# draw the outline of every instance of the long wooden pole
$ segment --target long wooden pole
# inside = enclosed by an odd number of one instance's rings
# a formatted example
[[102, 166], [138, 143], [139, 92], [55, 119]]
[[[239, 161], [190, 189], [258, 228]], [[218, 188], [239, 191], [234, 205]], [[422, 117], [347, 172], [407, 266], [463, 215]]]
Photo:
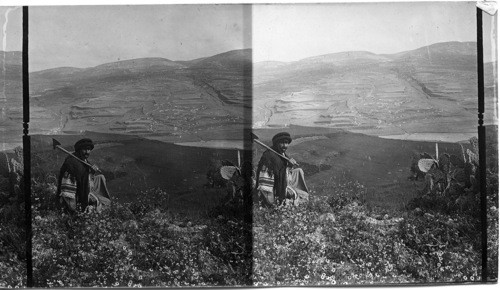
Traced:
[[59, 145], [54, 146], [58, 149], [59, 149], [65, 153], [73, 157], [82, 163], [90, 167], [92, 167], [92, 164], [89, 163], [81, 159], [76, 156]]
[[252, 140], [257, 143], [274, 153], [281, 157], [290, 162], [292, 162], [289, 158], [281, 154], [280, 154], [265, 144], [260, 141], [256, 139]]
[[[62, 151], [67, 154], [71, 156], [85, 165], [86, 165], [92, 168], [93, 166], [93, 165], [81, 159], [76, 156], [59, 145], [55, 145], [54, 147], [61, 150]], [[98, 168], [97, 172], [98, 172], [102, 173]]]

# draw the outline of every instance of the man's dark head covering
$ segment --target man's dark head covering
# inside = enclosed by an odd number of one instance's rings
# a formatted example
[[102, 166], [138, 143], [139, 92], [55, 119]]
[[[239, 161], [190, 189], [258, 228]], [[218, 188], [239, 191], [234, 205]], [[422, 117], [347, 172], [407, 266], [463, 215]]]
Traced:
[[272, 138], [273, 145], [280, 143], [284, 141], [286, 141], [289, 143], [293, 142], [292, 141], [292, 139], [289, 133], [287, 132], [281, 132], [277, 134]]
[[78, 151], [84, 149], [88, 149], [92, 150], [94, 149], [94, 145], [91, 139], [87, 138], [85, 138], [76, 142], [74, 146], [75, 151]]

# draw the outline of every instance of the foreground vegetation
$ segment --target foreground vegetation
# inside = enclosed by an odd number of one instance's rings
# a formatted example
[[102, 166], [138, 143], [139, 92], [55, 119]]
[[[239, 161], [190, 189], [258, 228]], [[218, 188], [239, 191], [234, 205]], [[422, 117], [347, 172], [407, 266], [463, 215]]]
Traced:
[[[263, 208], [255, 204], [253, 210], [253, 224], [246, 223], [245, 211], [239, 203], [215, 203], [209, 212], [196, 217], [180, 215], [168, 207], [171, 196], [168, 192], [158, 189], [139, 191], [135, 202], [125, 204], [115, 201], [111, 207], [99, 214], [91, 211], [74, 215], [65, 214], [58, 207], [55, 174], [34, 168], [32, 184], [33, 266], [35, 287], [113, 286], [130, 287], [155, 286], [252, 285], [258, 286], [372, 284], [415, 283], [450, 283], [479, 282], [481, 275], [481, 255], [479, 195], [475, 187], [466, 188], [454, 185], [449, 190], [430, 192], [414, 199], [402, 211], [390, 211], [371, 207], [364, 202], [368, 190], [356, 181], [333, 177], [314, 187], [315, 193], [308, 204], [298, 207]], [[11, 165], [0, 192], [0, 287], [26, 287], [24, 214], [24, 203], [22, 189], [22, 152], [18, 150], [11, 158]], [[496, 282], [498, 273], [498, 162], [492, 162], [488, 167], [487, 185], [488, 219], [488, 279]], [[199, 197], [221, 194], [224, 189], [215, 188], [203, 189], [199, 188]]]
[[[481, 216], [479, 186], [478, 151], [477, 138], [470, 138], [471, 149], [462, 148], [462, 156], [445, 153], [438, 158], [425, 153], [424, 160], [433, 164], [428, 171], [421, 171], [414, 163], [410, 166], [416, 183], [419, 175], [425, 179], [421, 182], [422, 190], [419, 196], [407, 203], [403, 209], [390, 211], [372, 207], [365, 202], [368, 190], [359, 183], [344, 176], [340, 178], [333, 177], [314, 186], [316, 191], [309, 203], [301, 207], [282, 207], [272, 208], [254, 207], [253, 280], [255, 285], [263, 286], [272, 285], [284, 286], [301, 285], [372, 284], [459, 283], [480, 281], [482, 272]], [[488, 237], [487, 242], [488, 264], [487, 279], [496, 282], [498, 274], [498, 163], [496, 142], [489, 142], [487, 148], [488, 163], [486, 180]]]
[[23, 167], [22, 148], [17, 147], [12, 154], [3, 152], [0, 161], [0, 263], [0, 288], [7, 287], [21, 287], [26, 286], [26, 251], [25, 247], [26, 243], [24, 200], [24, 193], [22, 189], [22, 179]]
[[169, 194], [159, 189], [140, 192], [137, 202], [129, 204], [114, 202], [110, 208], [98, 214], [91, 211], [74, 215], [63, 214], [55, 208], [46, 208], [47, 204], [57, 204], [45, 199], [55, 196], [55, 184], [38, 183], [33, 190], [37, 202], [34, 208], [34, 219], [33, 258], [35, 285], [39, 287], [112, 286], [140, 287], [145, 286], [192, 286], [215, 285], [249, 285], [251, 268], [251, 246], [250, 227], [246, 226], [243, 215], [233, 208], [215, 207], [205, 220], [191, 220], [187, 217], [182, 217], [170, 212], [167, 207]]
[[[255, 285], [263, 286], [272, 285], [308, 285], [422, 283], [445, 282], [453, 283], [478, 281], [481, 276], [481, 255], [480, 232], [477, 212], [479, 201], [477, 195], [470, 195], [463, 201], [475, 209], [466, 211], [449, 196], [423, 196], [414, 200], [407, 211], [398, 215], [368, 208], [363, 202], [363, 196], [366, 192], [366, 188], [355, 182], [333, 180], [326, 186], [336, 192], [329, 197], [323, 196], [314, 196], [308, 205], [298, 208], [288, 207], [270, 208], [254, 207], [254, 258], [253, 277]], [[496, 280], [498, 270], [495, 265], [497, 261], [498, 233], [498, 206], [493, 198], [489, 198], [489, 252], [489, 279]], [[443, 207], [443, 199], [448, 201]]]

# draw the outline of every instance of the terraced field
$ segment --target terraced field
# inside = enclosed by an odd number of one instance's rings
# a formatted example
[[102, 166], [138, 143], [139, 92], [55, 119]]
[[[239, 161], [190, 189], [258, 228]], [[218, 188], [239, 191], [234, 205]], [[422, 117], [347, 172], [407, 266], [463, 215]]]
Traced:
[[[253, 124], [254, 128], [286, 127], [292, 125], [337, 128], [374, 135], [397, 135], [401, 136], [424, 133], [464, 133], [468, 136], [476, 134], [477, 118], [477, 73], [475, 43], [450, 42], [437, 44], [421, 49], [392, 55], [378, 56], [368, 52], [344, 53], [333, 54], [287, 63], [266, 62], [254, 64], [254, 97]], [[485, 120], [487, 124], [495, 124], [495, 83], [492, 77], [492, 64], [488, 64], [485, 70], [486, 78], [486, 113]]]
[[[32, 74], [33, 81], [31, 85], [33, 133], [73, 133], [87, 131], [128, 134], [164, 141], [193, 141], [202, 139], [198, 134], [210, 131], [242, 131], [244, 124], [244, 112], [249, 109], [246, 103], [244, 89], [250, 81], [249, 76], [241, 65], [245, 63], [251, 54], [250, 50], [230, 52], [212, 57], [191, 62], [175, 62], [163, 59], [140, 59], [107, 64], [92, 68], [63, 73], [69, 69], [64, 68], [38, 72]], [[234, 136], [227, 134], [226, 139], [241, 138], [241, 134]], [[226, 61], [231, 58], [241, 66], [236, 66]]]
[[[83, 131], [129, 134], [169, 142], [193, 142], [213, 140], [242, 140], [243, 128], [279, 128], [295, 125], [348, 130], [373, 135], [400, 138], [415, 138], [424, 134], [464, 134], [468, 136], [476, 134], [477, 116], [477, 80], [475, 43], [448, 42], [391, 55], [378, 55], [368, 52], [346, 52], [314, 57], [290, 63], [270, 62], [251, 64], [251, 50], [232, 51], [211, 57], [179, 62], [158, 58], [148, 58], [114, 62], [90, 68], [58, 68], [32, 73], [30, 77], [30, 132], [34, 134], [79, 133]], [[6, 149], [21, 143], [22, 91], [19, 53], [6, 54], [4, 77], [0, 85], [0, 101], [2, 105], [2, 144]], [[496, 64], [488, 63], [485, 68], [486, 113], [485, 124], [496, 124], [496, 96], [498, 89], [494, 72]]]

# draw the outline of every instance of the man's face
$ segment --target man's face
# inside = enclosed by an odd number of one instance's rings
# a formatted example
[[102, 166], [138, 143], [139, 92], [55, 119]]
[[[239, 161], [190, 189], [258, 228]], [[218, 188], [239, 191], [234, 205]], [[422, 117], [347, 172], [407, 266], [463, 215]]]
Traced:
[[80, 156], [81, 156], [86, 159], [89, 158], [91, 150], [90, 148], [84, 148], [80, 150]]
[[286, 141], [282, 141], [277, 144], [278, 146], [277, 145], [279, 152], [277, 153], [285, 153], [289, 145], [290, 144]]

